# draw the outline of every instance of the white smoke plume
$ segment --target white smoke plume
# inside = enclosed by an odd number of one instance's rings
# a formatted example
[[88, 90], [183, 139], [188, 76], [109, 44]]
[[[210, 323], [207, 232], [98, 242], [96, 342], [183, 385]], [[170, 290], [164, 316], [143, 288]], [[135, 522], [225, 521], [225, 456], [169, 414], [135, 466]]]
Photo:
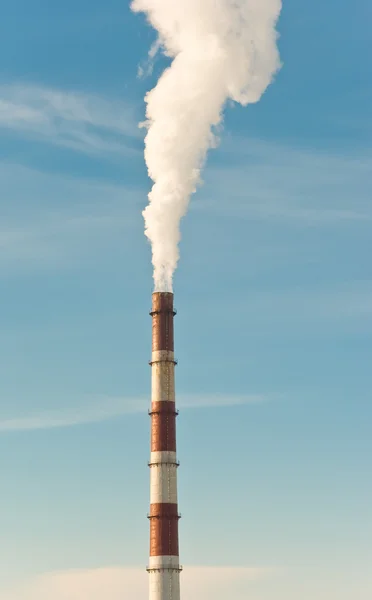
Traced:
[[179, 258], [180, 222], [187, 210], [190, 197], [200, 180], [200, 174], [208, 149], [216, 144], [215, 128], [222, 122], [222, 111], [228, 99], [244, 105], [257, 102], [265, 91], [280, 66], [276, 27], [282, 4], [281, 0], [132, 0], [132, 11], [145, 13], [149, 22], [158, 31], [159, 45], [165, 54], [174, 60], [162, 74], [155, 88], [147, 94], [145, 157], [149, 175], [154, 184], [149, 195], [149, 204], [144, 212], [145, 232], [152, 245], [155, 291], [172, 291], [172, 278]]

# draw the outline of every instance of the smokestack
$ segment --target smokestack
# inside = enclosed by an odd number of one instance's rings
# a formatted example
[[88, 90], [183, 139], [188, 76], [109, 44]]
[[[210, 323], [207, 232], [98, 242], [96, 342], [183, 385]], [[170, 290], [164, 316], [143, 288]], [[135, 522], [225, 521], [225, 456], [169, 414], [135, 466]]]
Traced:
[[151, 361], [152, 375], [151, 430], [150, 487], [150, 554], [148, 570], [150, 578], [149, 600], [180, 600], [180, 591], [179, 576], [181, 569], [179, 562], [178, 521], [180, 517], [178, 513], [177, 488], [176, 426], [175, 383], [174, 373], [176, 362], [174, 356], [174, 335], [173, 322], [175, 313], [173, 305], [173, 293], [157, 292], [152, 295], [152, 357]]

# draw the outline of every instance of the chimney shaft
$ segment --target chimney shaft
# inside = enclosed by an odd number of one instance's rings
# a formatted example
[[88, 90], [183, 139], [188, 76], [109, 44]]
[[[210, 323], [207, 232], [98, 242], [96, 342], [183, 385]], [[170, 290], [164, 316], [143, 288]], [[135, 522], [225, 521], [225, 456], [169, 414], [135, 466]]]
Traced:
[[174, 372], [175, 368], [173, 323], [175, 312], [173, 306], [173, 294], [160, 292], [152, 295], [152, 357], [151, 361], [152, 373], [151, 428], [150, 491], [150, 556], [148, 570], [150, 577], [150, 600], [180, 600], [179, 574], [181, 570], [179, 563], [178, 530], [177, 471], [178, 464], [176, 453], [176, 426], [175, 383]]

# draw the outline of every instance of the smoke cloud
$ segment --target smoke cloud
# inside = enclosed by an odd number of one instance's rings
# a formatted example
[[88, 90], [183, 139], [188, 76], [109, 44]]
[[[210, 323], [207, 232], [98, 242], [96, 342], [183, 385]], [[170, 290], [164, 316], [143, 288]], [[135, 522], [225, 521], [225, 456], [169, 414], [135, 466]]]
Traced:
[[133, 0], [132, 11], [145, 13], [149, 22], [158, 32], [158, 43], [165, 55], [174, 60], [162, 74], [155, 88], [146, 95], [146, 126], [148, 130], [145, 142], [145, 158], [149, 175], [154, 184], [149, 195], [149, 203], [144, 212], [145, 232], [152, 245], [155, 291], [172, 291], [172, 279], [179, 257], [180, 221], [187, 211], [190, 197], [196, 190], [208, 149], [217, 145], [216, 129], [223, 119], [222, 110], [229, 99], [242, 105], [258, 102], [280, 66], [277, 44], [276, 23], [282, 7], [282, 0]]

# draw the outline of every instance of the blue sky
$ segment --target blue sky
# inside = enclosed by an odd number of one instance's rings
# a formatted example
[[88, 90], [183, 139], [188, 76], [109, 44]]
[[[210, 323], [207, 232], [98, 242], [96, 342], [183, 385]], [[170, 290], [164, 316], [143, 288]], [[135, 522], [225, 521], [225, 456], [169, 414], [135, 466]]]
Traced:
[[[286, 0], [279, 26], [283, 69], [258, 106], [228, 108], [219, 149], [210, 154], [203, 182], [182, 225], [181, 259], [175, 279], [176, 306], [177, 388], [181, 413], [178, 424], [180, 469], [181, 559], [184, 565], [184, 600], [206, 597], [263, 600], [366, 600], [371, 597], [372, 519], [370, 405], [372, 340], [371, 205], [372, 152], [370, 3], [365, 0], [356, 3]], [[0, 28], [0, 298], [0, 384], [0, 470], [4, 479], [0, 499], [0, 596], [6, 600], [114, 600], [146, 596], [148, 482], [149, 422], [146, 414], [149, 391], [151, 272], [150, 249], [143, 234], [142, 212], [150, 184], [144, 166], [142, 133], [136, 125], [144, 116], [143, 95], [153, 86], [165, 63], [159, 59], [151, 77], [141, 80], [136, 74], [155, 35], [123, 0], [66, 0], [61, 4], [40, 0], [4, 0]]]

